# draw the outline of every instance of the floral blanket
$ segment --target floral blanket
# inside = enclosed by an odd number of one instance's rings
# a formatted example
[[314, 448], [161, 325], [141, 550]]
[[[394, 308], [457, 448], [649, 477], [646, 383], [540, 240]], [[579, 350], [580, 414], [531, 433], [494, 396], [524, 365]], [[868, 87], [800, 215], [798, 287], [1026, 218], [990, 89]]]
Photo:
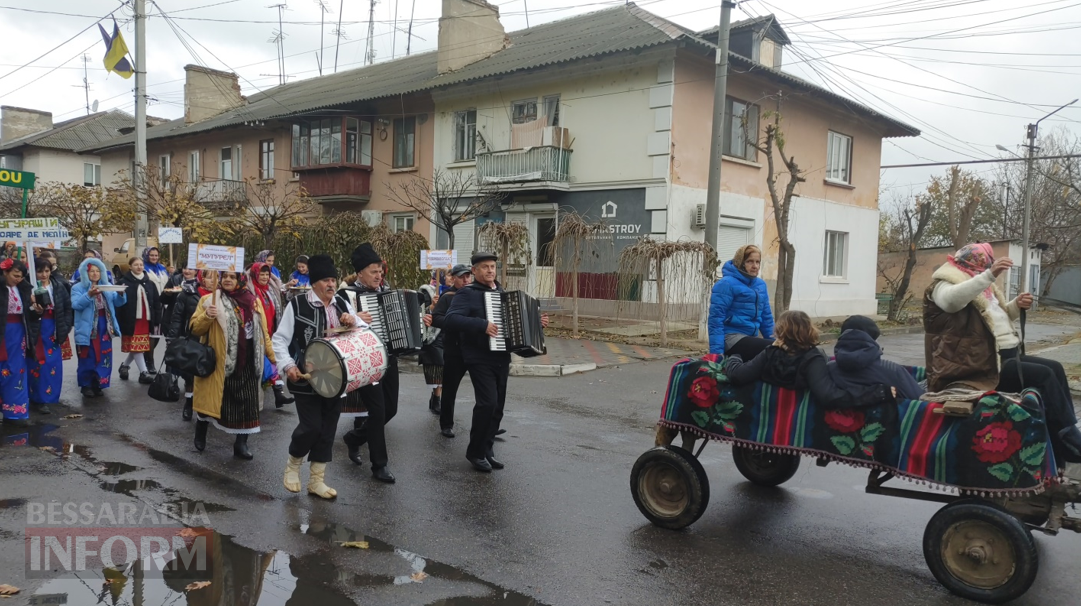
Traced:
[[[689, 431], [706, 437], [795, 454], [823, 457], [859, 466], [886, 470], [903, 477], [983, 495], [1020, 495], [1040, 492], [1057, 473], [1038, 393], [1032, 390], [1025, 391], [1020, 406], [991, 391], [978, 401], [970, 418], [956, 417], [935, 413], [943, 404], [899, 399], [896, 404], [861, 408], [829, 410], [817, 407], [808, 393], [776, 387], [765, 383], [736, 387], [726, 382], [723, 360], [710, 354], [701, 359], [682, 359], [672, 369], [660, 422], [665, 427]], [[924, 369], [913, 368], [909, 369], [919, 381]]]

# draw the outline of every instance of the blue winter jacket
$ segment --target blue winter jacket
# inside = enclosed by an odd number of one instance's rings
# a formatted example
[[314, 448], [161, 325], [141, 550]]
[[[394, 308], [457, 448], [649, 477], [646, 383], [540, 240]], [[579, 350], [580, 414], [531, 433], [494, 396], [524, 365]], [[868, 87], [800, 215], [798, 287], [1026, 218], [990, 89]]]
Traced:
[[712, 290], [708, 323], [710, 350], [711, 354], [725, 354], [725, 334], [736, 333], [754, 337], [759, 334], [764, 338], [773, 338], [774, 322], [770, 306], [767, 285], [761, 278], [745, 276], [730, 259], [722, 268], [722, 279], [716, 282]]
[[[92, 264], [98, 267], [103, 278], [98, 280], [98, 285], [109, 285], [105, 266], [99, 259], [83, 259], [78, 270], [80, 281], [72, 287], [71, 296], [71, 303], [75, 316], [75, 345], [89, 346], [96, 315], [94, 300], [88, 293], [92, 286], [87, 274], [87, 268]], [[115, 335], [121, 335], [116, 313], [116, 307], [124, 305], [126, 301], [125, 293], [109, 292], [102, 293], [109, 311], [109, 315], [112, 319]]]

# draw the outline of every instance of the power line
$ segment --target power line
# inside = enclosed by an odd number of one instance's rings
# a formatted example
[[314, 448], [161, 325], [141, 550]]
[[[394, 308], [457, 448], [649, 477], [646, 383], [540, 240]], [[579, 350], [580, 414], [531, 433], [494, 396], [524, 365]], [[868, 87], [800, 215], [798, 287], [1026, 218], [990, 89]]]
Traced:
[[[1018, 157], [1014, 158], [1000, 158], [984, 160], [972, 160], [948, 162], [939, 162], [908, 164], [890, 165], [884, 165], [879, 168], [883, 169], [925, 167], [963, 165], [975, 164], [996, 163], [1026, 162], [1028, 159], [1024, 157]], [[1081, 158], [1081, 154], [1068, 154], [1061, 155], [1038, 157], [1033, 158], [1033, 160], [1049, 160], [1075, 158]]]

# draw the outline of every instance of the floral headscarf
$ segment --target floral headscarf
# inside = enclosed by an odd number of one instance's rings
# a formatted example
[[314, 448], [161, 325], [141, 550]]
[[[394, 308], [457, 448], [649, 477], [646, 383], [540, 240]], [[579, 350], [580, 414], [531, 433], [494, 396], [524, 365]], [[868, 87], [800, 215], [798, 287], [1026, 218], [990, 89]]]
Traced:
[[[142, 254], [142, 258], [144, 265], [144, 270], [151, 273], [160, 274], [167, 274], [168, 272], [166, 266], [160, 263], [161, 257], [161, 251], [156, 247], [147, 247]], [[151, 251], [157, 251], [159, 254], [159, 263], [152, 263], [149, 259], [149, 255]]]
[[[993, 249], [989, 243], [972, 243], [964, 246], [953, 255], [946, 257], [949, 263], [969, 276], [976, 276], [990, 269], [994, 262]], [[992, 288], [988, 287], [983, 293], [988, 300], [994, 296]]]
[[206, 288], [204, 284], [204, 278], [213, 278], [215, 283], [215, 290], [220, 284], [220, 274], [215, 270], [199, 270], [196, 277], [198, 288], [198, 293], [201, 297], [212, 293], [214, 291]]

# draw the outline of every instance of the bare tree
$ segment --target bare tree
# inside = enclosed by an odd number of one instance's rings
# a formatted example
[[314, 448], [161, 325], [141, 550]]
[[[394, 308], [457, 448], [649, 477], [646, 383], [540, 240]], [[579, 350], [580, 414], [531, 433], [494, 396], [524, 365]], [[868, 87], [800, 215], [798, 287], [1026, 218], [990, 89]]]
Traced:
[[275, 183], [246, 179], [247, 195], [235, 214], [235, 220], [238, 226], [262, 236], [264, 245], [268, 248], [272, 246], [275, 236], [283, 231], [295, 234], [305, 218], [316, 214], [316, 205], [305, 189], [297, 183], [291, 181], [282, 187]]
[[893, 246], [887, 244], [886, 249], [894, 248], [906, 251], [905, 263], [899, 274], [887, 267], [880, 255], [878, 266], [879, 274], [883, 277], [893, 298], [889, 304], [888, 319], [892, 321], [898, 321], [900, 313], [912, 298], [908, 293], [911, 281], [912, 274], [917, 262], [917, 253], [932, 217], [934, 208], [929, 200], [917, 198], [915, 204], [898, 208], [892, 216], [886, 218], [886, 230]]
[[390, 195], [401, 207], [413, 210], [432, 221], [437, 227], [447, 234], [450, 248], [454, 248], [454, 226], [471, 221], [498, 208], [504, 197], [494, 186], [479, 181], [473, 171], [461, 171], [447, 172], [436, 170], [431, 180], [419, 177], [395, 184], [387, 184]]
[[142, 181], [142, 196], [137, 196], [136, 186], [127, 171], [121, 171], [119, 178], [120, 190], [139, 211], [146, 213], [151, 222], [161, 226], [181, 227], [189, 240], [195, 242], [211, 242], [212, 236], [221, 233], [221, 228], [215, 222], [223, 212], [230, 212], [230, 208], [213, 210], [206, 196], [206, 191], [186, 181], [182, 175], [187, 175], [187, 170], [180, 170], [175, 174], [162, 176], [157, 166], [147, 166]]
[[950, 168], [947, 175], [933, 177], [924, 192], [918, 196], [932, 206], [932, 214], [926, 235], [926, 244], [932, 246], [951, 246], [956, 249], [974, 241], [984, 241], [996, 238], [1000, 235], [1001, 216], [994, 210], [990, 184], [975, 174], [955, 166]]
[[[34, 189], [27, 192], [27, 217], [40, 217], [45, 216], [42, 212], [57, 185], [56, 183], [38, 183]], [[0, 217], [7, 218], [18, 218], [22, 216], [23, 206], [23, 190], [9, 187], [0, 187]]]
[[[794, 157], [785, 154], [785, 137], [781, 127], [782, 117], [779, 109], [780, 101], [778, 101], [778, 110], [764, 113], [762, 117], [768, 120], [772, 117], [772, 123], [767, 124], [764, 131], [764, 138], [759, 140], [758, 133], [750, 133], [745, 118], [743, 126], [747, 143], [766, 157], [767, 165], [766, 181], [771, 201], [778, 234], [778, 265], [777, 282], [773, 302], [775, 316], [789, 309], [792, 296], [796, 249], [789, 237], [790, 215], [797, 185], [806, 181], [805, 171], [801, 170]], [[784, 170], [778, 170], [776, 165], [778, 158]], [[783, 191], [779, 188], [783, 185]]]
[[135, 221], [136, 209], [129, 196], [124, 195], [123, 190], [100, 187], [86, 187], [79, 185], [60, 184], [56, 186], [48, 202], [41, 210], [46, 213], [57, 218], [61, 224], [78, 244], [80, 251], [85, 252], [89, 241], [104, 234], [131, 230]]

